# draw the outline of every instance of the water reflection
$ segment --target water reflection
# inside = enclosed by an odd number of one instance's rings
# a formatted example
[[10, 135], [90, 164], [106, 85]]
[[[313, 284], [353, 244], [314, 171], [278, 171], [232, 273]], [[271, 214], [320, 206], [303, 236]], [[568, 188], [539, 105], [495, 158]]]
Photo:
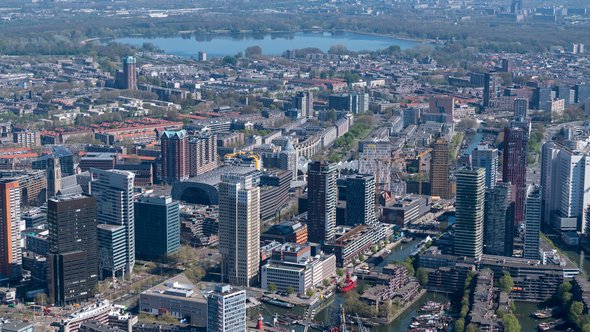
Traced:
[[[144, 37], [126, 38], [119, 38], [114, 41], [140, 47], [143, 43], [148, 42], [153, 44], [167, 53], [182, 56], [194, 57], [198, 51], [206, 51], [209, 57], [222, 57], [228, 55], [234, 55], [251, 46], [261, 46], [264, 55], [280, 55], [285, 51], [290, 49], [317, 48], [325, 52], [333, 45], [343, 45], [353, 51], [361, 51], [365, 50], [372, 51], [384, 49], [397, 44], [401, 49], [405, 49], [420, 45], [420, 42], [410, 40], [398, 39], [392, 37], [360, 34], [344, 32], [338, 33], [287, 32], [266, 34], [259, 33], [195, 34], [197, 35], [185, 34], [178, 37], [164, 37], [148, 38]], [[192, 38], [195, 42], [187, 42], [186, 38]]]

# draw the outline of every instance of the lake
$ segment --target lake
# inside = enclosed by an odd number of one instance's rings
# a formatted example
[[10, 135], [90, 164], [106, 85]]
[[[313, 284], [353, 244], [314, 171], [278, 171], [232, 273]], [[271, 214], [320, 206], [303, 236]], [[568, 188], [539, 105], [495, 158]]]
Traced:
[[224, 34], [190, 35], [174, 37], [167, 37], [147, 38], [141, 37], [119, 38], [113, 41], [139, 47], [146, 43], [150, 43], [170, 54], [186, 57], [196, 57], [198, 51], [205, 51], [208, 57], [221, 57], [229, 55], [235, 55], [240, 52], [244, 53], [245, 49], [252, 46], [260, 46], [264, 55], [282, 55], [286, 50], [306, 48], [318, 48], [325, 52], [333, 45], [343, 45], [352, 51], [372, 51], [384, 49], [397, 44], [401, 49], [405, 49], [424, 44], [419, 41], [399, 39], [393, 37], [351, 33], [347, 32], [329, 33], [299, 32], [295, 33], [277, 33], [261, 35], [251, 34]]

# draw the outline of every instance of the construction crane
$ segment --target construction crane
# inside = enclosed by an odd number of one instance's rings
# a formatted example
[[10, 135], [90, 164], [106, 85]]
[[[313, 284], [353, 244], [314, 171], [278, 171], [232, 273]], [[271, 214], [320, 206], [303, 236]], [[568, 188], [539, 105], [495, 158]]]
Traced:
[[261, 170], [262, 166], [261, 157], [257, 154], [253, 152], [238, 151], [238, 152], [231, 153], [224, 155], [224, 161], [229, 162], [238, 158], [242, 159], [242, 160], [246, 159], [250, 159], [254, 161], [255, 167], [257, 170]]

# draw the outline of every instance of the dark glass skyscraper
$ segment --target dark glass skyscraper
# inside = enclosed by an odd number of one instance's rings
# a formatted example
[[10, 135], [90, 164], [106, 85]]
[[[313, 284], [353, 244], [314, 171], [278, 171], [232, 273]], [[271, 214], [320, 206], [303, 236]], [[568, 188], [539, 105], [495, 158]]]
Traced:
[[375, 178], [371, 175], [356, 175], [346, 178], [346, 225], [373, 224], [376, 222], [375, 209], [375, 202], [376, 198], [375, 191]]
[[134, 203], [135, 213], [135, 223], [136, 257], [140, 259], [154, 259], [174, 253], [180, 248], [180, 228], [179, 205], [178, 201], [173, 201], [171, 197], [144, 196]]
[[98, 278], [98, 265], [96, 203], [95, 197], [75, 194], [77, 195], [57, 196], [48, 200], [49, 253], [48, 258], [48, 283], [50, 302], [62, 306], [68, 304], [79, 303], [92, 297]]
[[504, 134], [504, 142], [502, 180], [505, 183], [510, 182], [513, 186], [515, 204], [514, 219], [515, 224], [524, 222], [524, 205], [526, 193], [526, 170], [527, 156], [528, 130], [517, 126], [505, 127]]
[[308, 177], [308, 232], [310, 241], [319, 243], [329, 241], [333, 239], [335, 234], [336, 218], [337, 191], [336, 178], [336, 168], [334, 164], [330, 164], [324, 161], [316, 161], [309, 164]]
[[539, 249], [541, 224], [541, 214], [542, 210], [541, 201], [541, 189], [539, 186], [533, 185], [528, 190], [526, 202], [526, 211], [525, 215], [526, 219], [525, 235], [523, 253], [523, 257], [527, 259], [540, 259]]
[[512, 256], [513, 249], [514, 209], [514, 204], [512, 197], [511, 185], [508, 183], [498, 183], [495, 187], [486, 189], [485, 198], [484, 229], [484, 253], [492, 255], [508, 256]]

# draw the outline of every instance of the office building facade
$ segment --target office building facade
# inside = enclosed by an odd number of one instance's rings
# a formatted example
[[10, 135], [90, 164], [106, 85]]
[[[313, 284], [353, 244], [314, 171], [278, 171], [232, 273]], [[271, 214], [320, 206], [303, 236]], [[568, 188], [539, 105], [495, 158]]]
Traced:
[[91, 193], [97, 200], [97, 217], [99, 232], [99, 270], [101, 278], [108, 276], [118, 276], [132, 273], [135, 262], [135, 217], [133, 203], [134, 174], [128, 171], [91, 169], [93, 180], [91, 184]]
[[170, 183], [173, 183], [179, 181], [183, 181], [189, 178], [189, 147], [189, 140], [186, 130], [179, 130], [177, 131], [164, 131], [161, 136], [160, 140], [161, 144], [162, 172], [162, 179]]
[[308, 165], [308, 235], [310, 241], [320, 243], [332, 240], [335, 234], [336, 218], [337, 191], [336, 180], [337, 174], [335, 165], [322, 161], [316, 161]]
[[587, 220], [586, 216], [590, 205], [590, 157], [581, 151], [573, 150], [556, 142], [547, 142], [542, 149], [542, 172], [541, 176], [542, 196], [542, 219], [544, 223], [559, 231], [578, 231], [584, 234], [588, 231]]
[[527, 118], [527, 117], [529, 102], [527, 98], [515, 98], [514, 101], [514, 116], [519, 119], [523, 119]]
[[246, 292], [242, 290], [233, 289], [230, 285], [217, 285], [214, 291], [208, 294], [207, 301], [207, 332], [241, 332], [247, 330], [246, 321]]
[[62, 175], [61, 168], [60, 158], [56, 157], [52, 157], [47, 160], [47, 197], [48, 199], [56, 195], [61, 190], [62, 186], [61, 175]]
[[498, 165], [498, 150], [489, 146], [485, 145], [479, 145], [472, 153], [472, 166], [484, 168], [486, 173], [486, 180], [485, 182], [486, 188], [494, 188], [497, 181]]
[[311, 257], [311, 248], [309, 244], [301, 245], [289, 243], [278, 248], [274, 249], [270, 260], [261, 269], [261, 287], [264, 289], [269, 289], [270, 285], [276, 286], [278, 290], [285, 291], [290, 288], [299, 294], [303, 294], [308, 290], [320, 285], [322, 281], [335, 275], [336, 269], [336, 259], [335, 255], [326, 255], [322, 254]]
[[230, 284], [249, 287], [258, 283], [258, 277], [260, 261], [260, 188], [254, 183], [255, 179], [254, 174], [239, 175], [239, 174], [223, 174], [219, 187], [219, 250], [222, 256], [222, 276], [228, 279]]
[[50, 302], [60, 306], [82, 302], [91, 298], [98, 279], [98, 260], [96, 198], [89, 196], [74, 194], [75, 195], [57, 196], [48, 200], [49, 255], [47, 259], [48, 285]]
[[135, 215], [135, 237], [136, 255], [137, 259], [152, 260], [175, 253], [180, 249], [180, 222], [179, 205], [178, 201], [173, 201], [170, 196], [142, 196], [134, 203]]
[[20, 229], [19, 225], [21, 217], [20, 204], [21, 206], [21, 192], [19, 182], [13, 179], [4, 179], [0, 181], [0, 276], [12, 280], [19, 280], [22, 272], [22, 253], [20, 243]]
[[197, 176], [215, 169], [218, 167], [217, 142], [217, 135], [213, 134], [202, 134], [195, 136], [189, 136], [188, 142], [189, 177]]
[[456, 200], [456, 220], [454, 246], [454, 255], [479, 258], [483, 255], [484, 211], [485, 185], [485, 170], [481, 168], [470, 169], [466, 168], [461, 168], [456, 174], [457, 181]]
[[430, 180], [430, 191], [431, 196], [438, 196], [445, 199], [451, 197], [449, 178], [449, 147], [448, 142], [444, 139], [440, 139], [433, 143], [433, 149], [431, 153]]
[[523, 257], [527, 259], [540, 259], [539, 249], [541, 225], [541, 213], [542, 209], [541, 204], [541, 187], [532, 184], [528, 189], [525, 207], [525, 233], [523, 253]]
[[373, 175], [354, 175], [346, 178], [346, 225], [373, 224], [377, 222], [375, 211], [375, 203], [376, 199], [375, 190], [375, 180]]
[[484, 231], [484, 254], [503, 256], [512, 256], [513, 248], [513, 236], [514, 224], [513, 220], [514, 214], [514, 204], [512, 197], [511, 185], [504, 183], [498, 183], [495, 187], [486, 189], [485, 194]]
[[524, 204], [526, 193], [526, 167], [527, 159], [528, 131], [523, 128], [514, 126], [504, 128], [504, 142], [502, 180], [505, 183], [511, 183], [514, 187], [513, 189], [515, 202], [514, 223], [522, 223], [524, 220]]

